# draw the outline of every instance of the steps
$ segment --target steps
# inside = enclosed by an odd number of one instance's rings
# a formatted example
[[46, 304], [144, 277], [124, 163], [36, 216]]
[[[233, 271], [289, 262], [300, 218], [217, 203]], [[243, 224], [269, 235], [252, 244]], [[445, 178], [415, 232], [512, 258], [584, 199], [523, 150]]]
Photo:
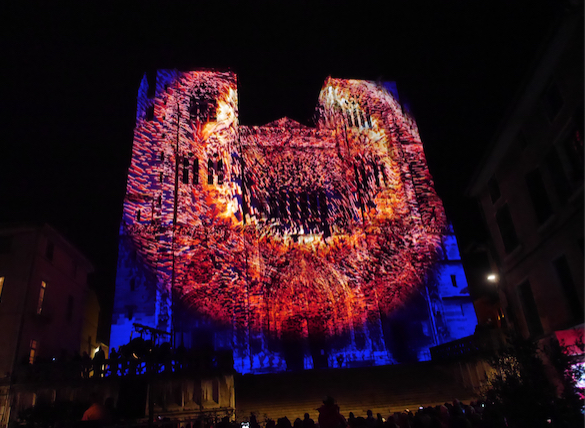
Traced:
[[253, 411], [261, 423], [267, 417], [275, 420], [286, 415], [292, 423], [297, 416], [302, 419], [305, 411], [317, 422], [318, 413], [316, 409], [321, 406], [324, 396], [329, 395], [335, 398], [346, 419], [351, 411], [356, 417], [365, 416], [368, 409], [387, 417], [391, 413], [408, 409], [414, 410], [421, 406], [442, 404], [455, 398], [465, 401], [475, 399], [472, 393], [466, 390], [456, 382], [456, 376], [445, 367], [432, 362], [423, 362], [414, 364], [342, 369], [312, 370], [271, 374], [238, 376], [235, 380], [236, 400], [236, 415], [238, 420], [246, 420]]

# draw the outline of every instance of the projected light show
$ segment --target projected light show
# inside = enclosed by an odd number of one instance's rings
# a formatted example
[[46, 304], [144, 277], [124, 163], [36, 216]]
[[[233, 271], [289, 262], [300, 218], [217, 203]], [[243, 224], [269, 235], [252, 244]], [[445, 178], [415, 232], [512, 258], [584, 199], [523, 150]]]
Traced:
[[139, 90], [135, 133], [120, 232], [119, 256], [111, 347], [129, 342], [137, 324], [155, 329], [179, 346], [233, 350], [235, 369], [242, 373], [400, 363], [429, 359], [429, 347], [473, 333], [476, 320], [454, 237], [428, 170], [417, 126], [406, 105], [400, 103], [395, 83], [327, 78], [320, 93], [316, 94], [315, 126], [309, 127], [286, 117], [261, 126], [245, 126], [238, 122], [237, 76], [232, 72], [159, 70], [153, 79], [144, 78]]

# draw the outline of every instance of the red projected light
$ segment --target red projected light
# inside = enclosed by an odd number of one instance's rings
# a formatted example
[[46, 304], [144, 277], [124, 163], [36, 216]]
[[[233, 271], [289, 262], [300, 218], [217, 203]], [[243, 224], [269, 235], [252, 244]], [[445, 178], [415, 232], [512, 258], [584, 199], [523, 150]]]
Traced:
[[123, 235], [160, 299], [157, 327], [167, 329], [172, 306], [195, 318], [235, 327], [252, 335], [259, 331], [276, 338], [288, 333], [306, 338], [314, 330], [326, 336], [342, 335], [393, 310], [422, 285], [435, 265], [446, 225], [442, 203], [435, 193], [414, 119], [403, 110], [391, 88], [374, 82], [328, 78], [319, 96], [317, 127], [310, 128], [286, 118], [261, 126], [239, 126], [238, 121], [236, 77], [232, 73], [159, 71], [155, 96], [148, 98], [145, 83], [139, 98], [139, 110], [124, 210]]

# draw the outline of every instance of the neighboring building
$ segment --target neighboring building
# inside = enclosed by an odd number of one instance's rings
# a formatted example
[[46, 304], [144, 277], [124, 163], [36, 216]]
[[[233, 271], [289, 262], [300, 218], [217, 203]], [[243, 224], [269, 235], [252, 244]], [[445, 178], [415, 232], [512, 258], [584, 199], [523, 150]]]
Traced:
[[315, 128], [284, 118], [262, 126], [241, 126], [238, 122], [237, 80], [232, 72], [159, 70], [150, 80], [145, 76], [139, 90], [136, 126], [121, 227], [115, 300], [110, 341], [112, 347], [119, 347], [141, 332], [150, 331], [191, 348], [233, 349], [236, 370], [243, 372], [262, 372], [295, 369], [385, 364], [430, 359], [429, 347], [473, 333], [476, 323], [456, 243], [430, 176], [416, 123], [399, 99], [395, 83], [327, 78], [319, 96]]
[[[49, 225], [16, 224], [0, 226], [0, 327], [0, 372], [3, 376], [14, 371], [16, 365], [23, 363], [33, 363], [39, 358], [46, 360], [59, 357], [65, 352], [70, 358], [75, 351], [87, 350], [87, 341], [96, 346], [94, 329], [84, 327], [84, 318], [90, 324], [97, 325], [98, 310], [86, 315], [86, 300], [90, 294], [86, 276], [93, 271], [92, 265], [85, 256], [58, 232]], [[83, 328], [91, 332], [92, 337], [82, 337]]]
[[557, 23], [498, 131], [490, 149], [469, 187], [468, 193], [478, 199], [491, 237], [492, 257], [498, 271], [493, 283], [498, 289], [507, 325], [526, 338], [540, 339], [566, 329], [583, 326], [584, 251], [583, 246], [583, 166], [584, 162], [583, 141], [583, 16], [581, 11], [567, 10]]

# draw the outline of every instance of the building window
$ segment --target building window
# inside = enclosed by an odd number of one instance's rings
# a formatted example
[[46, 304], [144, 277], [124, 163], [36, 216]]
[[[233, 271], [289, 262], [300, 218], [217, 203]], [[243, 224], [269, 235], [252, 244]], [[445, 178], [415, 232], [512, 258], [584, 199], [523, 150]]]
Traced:
[[221, 159], [220, 158], [217, 162], [217, 168], [218, 180], [218, 184], [220, 185], [224, 183], [224, 173], [223, 160]]
[[566, 299], [572, 314], [572, 319], [577, 320], [582, 320], [584, 313], [570, 269], [566, 256], [562, 256], [552, 262], [558, 278], [560, 282]]
[[537, 169], [526, 175], [526, 182], [539, 225], [543, 223], [552, 215], [552, 208], [539, 170]]
[[73, 316], [74, 300], [73, 296], [69, 295], [68, 297], [66, 315], [66, 321], [69, 323], [71, 323]]
[[140, 209], [136, 211], [136, 219], [139, 223], [141, 220], [141, 211]]
[[321, 220], [325, 222], [328, 217], [328, 211], [327, 196], [325, 192], [321, 191], [319, 195], [319, 200], [320, 210]]
[[495, 176], [492, 176], [488, 182], [488, 189], [492, 203], [494, 203], [499, 199], [501, 195], [499, 186]]
[[214, 164], [213, 160], [209, 159], [208, 162], [208, 185], [213, 185], [214, 183]]
[[569, 135], [565, 140], [563, 144], [563, 147], [570, 165], [570, 178], [573, 183], [578, 182], [582, 182], [584, 169], [584, 152], [583, 129], [575, 126]]
[[548, 153], [546, 162], [555, 188], [558, 199], [560, 204], [564, 204], [568, 199], [569, 195], [570, 185], [562, 165], [562, 163], [557, 152], [556, 148], [553, 147]]
[[29, 360], [29, 364], [33, 364], [35, 361], [36, 356], [38, 351], [38, 343], [36, 340], [32, 340], [30, 341]]
[[496, 221], [498, 225], [506, 253], [509, 253], [515, 249], [519, 244], [514, 225], [509, 209], [507, 204], [504, 204], [497, 212], [496, 217]]
[[194, 158], [193, 169], [193, 185], [195, 185], [199, 184], [199, 163], [198, 158]]
[[162, 183], [163, 183], [164, 176], [162, 171], [161, 173], [160, 171], [159, 176], [159, 182]]
[[152, 121], [154, 118], [154, 105], [152, 105], [148, 107], [145, 114], [145, 120], [148, 121]]
[[[161, 151], [160, 154], [160, 161], [163, 162], [164, 162], [165, 156], [163, 151]], [[163, 137], [164, 139], [164, 135], [163, 133]]]
[[308, 200], [307, 193], [303, 191], [300, 195], [299, 202], [301, 213], [301, 217], [305, 219], [309, 216], [308, 209]]
[[0, 303], [2, 300], [2, 295], [3, 289], [5, 278], [3, 275], [1, 278], [0, 276]]
[[297, 214], [298, 210], [297, 209], [297, 205], [296, 194], [292, 191], [289, 196], [290, 201], [290, 211], [291, 219], [295, 220], [297, 218]]
[[54, 245], [52, 241], [47, 241], [47, 243], [45, 251], [45, 257], [50, 261], [54, 260], [53, 259], [54, 253]]
[[182, 183], [185, 184], [189, 184], [189, 169], [190, 165], [189, 160], [187, 157], [184, 157], [183, 160]]
[[543, 334], [543, 330], [538, 311], [531, 288], [529, 281], [527, 280], [519, 285], [517, 291], [529, 332], [531, 337], [538, 336]]
[[280, 194], [279, 201], [279, 205], [280, 219], [284, 219], [283, 220], [288, 218], [288, 200], [286, 192], [281, 192]]
[[43, 306], [45, 295], [47, 284], [45, 281], [41, 281], [41, 286], [40, 288], [38, 301], [37, 308], [37, 314], [41, 314], [43, 307]]
[[375, 182], [377, 187], [380, 187], [379, 170], [378, 164], [375, 162], [372, 163], [373, 169], [373, 173], [375, 178]]
[[453, 287], [457, 287], [457, 282], [456, 275], [453, 274], [451, 275], [450, 276]]

